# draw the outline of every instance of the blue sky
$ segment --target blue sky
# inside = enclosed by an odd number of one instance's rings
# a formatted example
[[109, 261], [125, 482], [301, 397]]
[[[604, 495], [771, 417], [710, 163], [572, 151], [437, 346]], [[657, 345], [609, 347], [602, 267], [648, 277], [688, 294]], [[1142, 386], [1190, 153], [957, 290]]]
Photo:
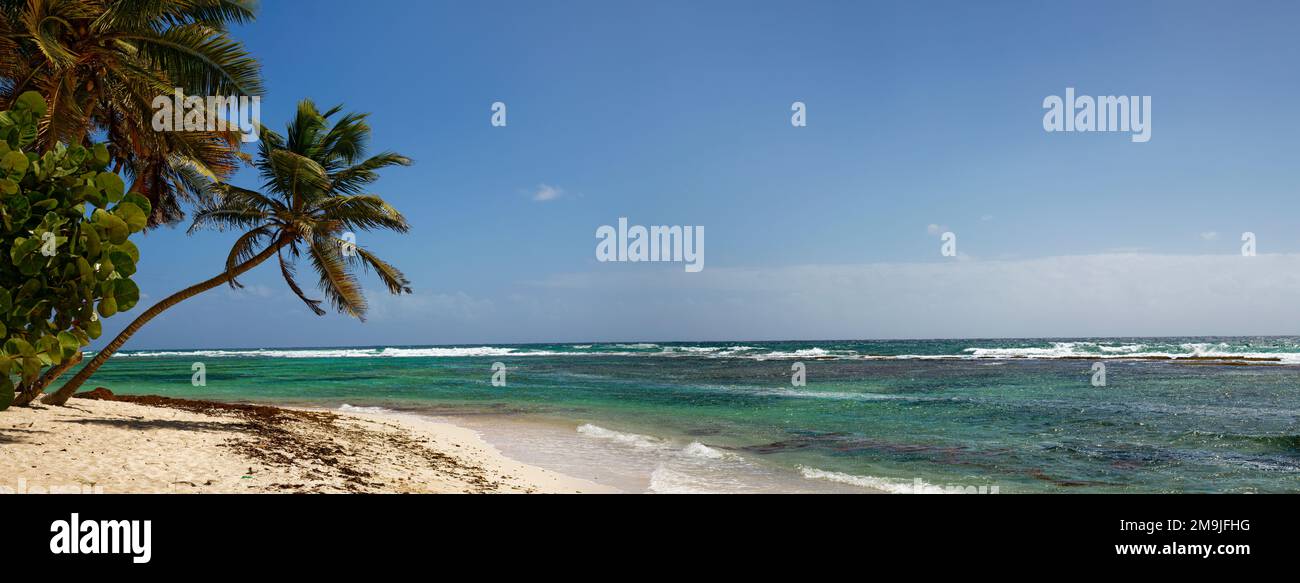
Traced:
[[[1297, 158], [1300, 43], [1291, 30], [1300, 8], [1288, 2], [506, 2], [316, 1], [265, 0], [258, 20], [237, 33], [264, 64], [263, 122], [279, 129], [302, 97], [371, 113], [375, 147], [412, 156], [416, 166], [390, 170], [374, 188], [407, 215], [415, 229], [406, 236], [360, 233], [359, 242], [404, 269], [417, 292], [412, 298], [383, 298], [372, 280], [374, 314], [364, 325], [341, 316], [314, 317], [292, 296], [270, 264], [243, 278], [245, 291], [217, 290], [175, 308], [140, 332], [126, 348], [240, 347], [559, 341], [1296, 333], [1300, 237], [1300, 169]], [[149, 302], [220, 271], [234, 234], [209, 232], [186, 236], [182, 225], [143, 236], [139, 280]], [[621, 217], [642, 225], [706, 226], [706, 271], [685, 275], [679, 265], [598, 263], [594, 230]], [[1042, 100], [1068, 88], [1087, 95], [1151, 95], [1152, 140], [1138, 144], [1116, 133], [1046, 133]], [[960, 257], [941, 257], [933, 226], [958, 234]], [[1243, 231], [1257, 233], [1260, 257], [1239, 256]], [[807, 103], [808, 127], [791, 127], [790, 104]], [[493, 101], [507, 103], [508, 127], [489, 125]], [[560, 193], [549, 201], [533, 200], [543, 184]], [[106, 322], [107, 335], [129, 322], [124, 314]], [[252, 171], [234, 182], [256, 187]]]

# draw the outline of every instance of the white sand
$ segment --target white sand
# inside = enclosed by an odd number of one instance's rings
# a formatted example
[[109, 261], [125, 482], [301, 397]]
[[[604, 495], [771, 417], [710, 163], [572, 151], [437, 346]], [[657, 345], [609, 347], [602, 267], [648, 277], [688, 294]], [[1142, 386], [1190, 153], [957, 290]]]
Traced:
[[370, 492], [393, 493], [548, 493], [613, 492], [610, 488], [508, 459], [471, 430], [410, 416], [355, 413], [287, 412], [273, 421], [226, 411], [196, 411], [119, 402], [73, 399], [67, 407], [12, 408], [0, 413], [0, 493], [17, 492], [79, 491], [113, 493]]

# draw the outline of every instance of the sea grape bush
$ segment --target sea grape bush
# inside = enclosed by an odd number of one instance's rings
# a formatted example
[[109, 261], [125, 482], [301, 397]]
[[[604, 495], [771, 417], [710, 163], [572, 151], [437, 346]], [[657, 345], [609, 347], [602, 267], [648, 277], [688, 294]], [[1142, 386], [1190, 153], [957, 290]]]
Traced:
[[16, 392], [33, 386], [46, 369], [73, 357], [101, 333], [101, 319], [132, 308], [140, 298], [137, 285], [130, 279], [139, 260], [139, 251], [127, 237], [144, 229], [151, 210], [148, 200], [136, 193], [126, 193], [123, 179], [106, 168], [111, 158], [105, 146], [58, 145], [41, 154], [33, 150], [39, 121], [46, 111], [46, 102], [37, 92], [20, 95], [10, 111], [0, 112], [0, 339], [0, 411], [12, 404]]

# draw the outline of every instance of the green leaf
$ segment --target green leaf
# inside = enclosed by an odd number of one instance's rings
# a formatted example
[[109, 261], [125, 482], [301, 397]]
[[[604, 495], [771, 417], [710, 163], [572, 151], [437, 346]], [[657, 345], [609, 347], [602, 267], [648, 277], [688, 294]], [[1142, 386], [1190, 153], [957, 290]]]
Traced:
[[102, 317], [107, 318], [112, 316], [117, 313], [118, 309], [116, 300], [112, 297], [105, 297], [100, 300], [98, 307], [98, 312]]
[[116, 250], [127, 254], [133, 263], [138, 263], [140, 256], [137, 246], [132, 242], [128, 240], [120, 245], [116, 246]]
[[75, 171], [85, 162], [90, 153], [86, 148], [78, 145], [74, 145], [68, 148], [63, 166]]
[[6, 410], [13, 402], [16, 397], [15, 388], [12, 382], [9, 378], [7, 374], [0, 376], [0, 411]]
[[27, 91], [20, 95], [14, 104], [14, 109], [20, 111], [28, 111], [37, 118], [44, 116], [46, 112], [46, 102], [40, 93], [33, 91]]
[[97, 186], [103, 193], [109, 202], [113, 202], [120, 200], [125, 190], [125, 186], [123, 180], [117, 174], [110, 172], [102, 172], [97, 175], [95, 180]]
[[[99, 265], [98, 279], [107, 281], [116, 269], [116, 266], [111, 259], [102, 259]], [[111, 287], [107, 290], [111, 292]]]
[[30, 204], [28, 200], [25, 196], [13, 196], [5, 200], [7, 216], [16, 226], [27, 222], [30, 217]]
[[142, 231], [147, 224], [147, 214], [134, 204], [124, 202], [120, 204], [112, 211], [114, 215], [121, 219], [125, 222], [132, 233]]
[[20, 356], [25, 357], [34, 356], [35, 352], [32, 346], [25, 340], [21, 338], [9, 338], [4, 345], [4, 349], [7, 355], [11, 356]]
[[23, 258], [19, 266], [19, 270], [21, 274], [27, 277], [33, 277], [39, 274], [44, 269], [48, 262], [48, 257], [38, 253], [32, 253]]
[[86, 239], [84, 243], [86, 251], [86, 256], [92, 258], [98, 258], [101, 253], [101, 238], [95, 228], [87, 228], [82, 232]]
[[104, 229], [106, 235], [110, 243], [115, 244], [121, 244], [125, 242], [130, 232], [127, 223], [120, 218], [108, 212], [99, 209], [93, 213], [93, 217], [97, 225]]
[[93, 152], [93, 160], [98, 167], [106, 166], [110, 161], [110, 154], [105, 144], [100, 143], [94, 145]]
[[78, 256], [76, 260], [77, 277], [83, 280], [91, 278], [94, 276], [94, 270], [88, 261], [83, 257]]
[[12, 151], [0, 158], [0, 170], [8, 173], [15, 178], [22, 178], [25, 174], [29, 167], [29, 161], [26, 155], [20, 151]]
[[117, 273], [124, 278], [130, 276], [136, 272], [136, 267], [134, 261], [125, 253], [121, 251], [115, 250], [110, 253], [110, 259]]
[[33, 253], [40, 247], [41, 241], [36, 238], [25, 238], [19, 237], [14, 240], [14, 245], [10, 251], [11, 261], [16, 265], [20, 265]]
[[82, 346], [78, 339], [73, 333], [66, 331], [62, 331], [57, 335], [57, 339], [60, 346], [63, 358], [72, 358]]
[[22, 360], [22, 374], [24, 383], [30, 383], [36, 380], [39, 376], [41, 369], [45, 363], [38, 354], [30, 357], [24, 357]]
[[147, 216], [152, 210], [151, 204], [147, 198], [136, 192], [127, 192], [121, 202], [133, 204], [143, 210], [143, 211]]
[[41, 337], [37, 342], [39, 350], [38, 357], [47, 364], [57, 364], [61, 362], [63, 357], [63, 352], [60, 340], [57, 336], [48, 334]]
[[119, 279], [114, 281], [116, 289], [113, 298], [117, 304], [118, 311], [127, 311], [133, 308], [139, 302], [139, 289], [136, 283], [129, 279]]
[[68, 333], [72, 334], [78, 343], [78, 347], [86, 346], [90, 343], [90, 339], [86, 332], [77, 326], [73, 326]]

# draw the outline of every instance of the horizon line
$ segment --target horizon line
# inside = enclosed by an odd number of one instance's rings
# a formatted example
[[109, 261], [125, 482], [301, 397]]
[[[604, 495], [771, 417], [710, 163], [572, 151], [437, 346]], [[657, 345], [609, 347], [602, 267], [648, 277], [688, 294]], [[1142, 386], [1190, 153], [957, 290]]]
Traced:
[[[1006, 341], [1013, 340], [1036, 341], [1080, 341], [1117, 339], [1150, 340], [1199, 338], [1209, 339], [1272, 338], [1300, 338], [1300, 333], [1295, 334], [1175, 335], [1144, 336], [1140, 335], [1096, 336], [998, 336], [976, 337], [932, 337], [808, 339], [780, 339], [684, 340], [599, 340], [528, 342], [473, 342], [451, 343], [408, 344], [332, 345], [308, 346], [269, 346], [162, 348], [148, 348], [122, 349], [117, 352], [218, 350], [301, 350], [428, 347], [437, 348], [525, 346], [601, 344], [653, 344], [658, 345], [700, 343], [714, 344], [723, 343], [782, 343], [805, 342], [873, 342], [983, 341]], [[82, 350], [83, 354], [97, 354], [99, 350]]]

